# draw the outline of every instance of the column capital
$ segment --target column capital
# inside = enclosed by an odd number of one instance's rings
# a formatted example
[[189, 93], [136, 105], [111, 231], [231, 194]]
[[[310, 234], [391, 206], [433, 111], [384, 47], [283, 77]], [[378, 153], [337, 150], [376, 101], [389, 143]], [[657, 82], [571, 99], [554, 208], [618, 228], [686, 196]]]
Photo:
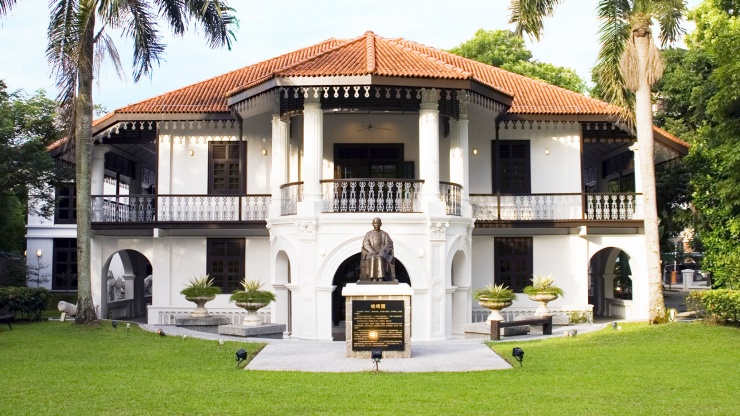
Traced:
[[459, 120], [467, 119], [467, 109], [470, 102], [470, 97], [467, 90], [458, 90], [456, 95], [459, 105]]
[[432, 88], [423, 88], [420, 91], [421, 99], [420, 110], [438, 110], [439, 90]]

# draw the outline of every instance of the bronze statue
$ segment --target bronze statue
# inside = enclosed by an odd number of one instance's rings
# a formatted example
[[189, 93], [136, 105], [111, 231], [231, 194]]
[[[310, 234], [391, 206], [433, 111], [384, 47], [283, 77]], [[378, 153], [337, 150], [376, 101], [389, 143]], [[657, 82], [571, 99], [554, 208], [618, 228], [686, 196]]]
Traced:
[[362, 246], [361, 257], [361, 270], [359, 283], [398, 283], [395, 274], [395, 270], [393, 242], [389, 235], [384, 231], [380, 230], [382, 223], [380, 218], [373, 218], [372, 224], [374, 229], [366, 233]]

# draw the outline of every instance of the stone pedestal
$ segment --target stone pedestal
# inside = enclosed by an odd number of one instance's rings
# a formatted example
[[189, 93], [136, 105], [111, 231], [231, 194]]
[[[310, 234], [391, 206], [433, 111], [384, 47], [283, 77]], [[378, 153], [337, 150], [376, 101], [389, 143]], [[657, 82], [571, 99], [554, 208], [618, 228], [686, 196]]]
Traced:
[[222, 335], [228, 335], [244, 337], [269, 338], [274, 339], [282, 339], [287, 326], [283, 324], [264, 324], [257, 326], [235, 325], [218, 325], [218, 333]]
[[214, 315], [214, 316], [195, 318], [190, 316], [184, 317], [175, 317], [175, 326], [186, 327], [198, 331], [212, 333], [217, 333], [218, 327], [220, 325], [225, 325], [230, 323], [230, 317]]
[[370, 359], [372, 350], [379, 349], [383, 351], [383, 358], [411, 358], [411, 298], [413, 291], [408, 284], [348, 284], [342, 291], [346, 304], [346, 357]]
[[[482, 338], [491, 340], [491, 328], [489, 323], [485, 322], [479, 322], [477, 323], [463, 324], [462, 327], [464, 334], [464, 338], [467, 339]], [[530, 333], [531, 329], [529, 325], [524, 325], [520, 326], [503, 328], [503, 335], [505, 336], [526, 335]]]

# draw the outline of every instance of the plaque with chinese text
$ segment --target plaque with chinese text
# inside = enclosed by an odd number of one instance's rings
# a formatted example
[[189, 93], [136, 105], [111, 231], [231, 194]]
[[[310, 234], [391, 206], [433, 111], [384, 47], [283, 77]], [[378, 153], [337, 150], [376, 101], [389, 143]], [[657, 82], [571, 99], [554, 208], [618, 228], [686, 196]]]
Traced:
[[400, 300], [353, 300], [352, 305], [352, 351], [368, 351], [374, 349], [382, 349], [386, 351], [404, 351], [405, 346], [404, 339], [404, 325], [405, 321], [404, 310], [404, 301]]

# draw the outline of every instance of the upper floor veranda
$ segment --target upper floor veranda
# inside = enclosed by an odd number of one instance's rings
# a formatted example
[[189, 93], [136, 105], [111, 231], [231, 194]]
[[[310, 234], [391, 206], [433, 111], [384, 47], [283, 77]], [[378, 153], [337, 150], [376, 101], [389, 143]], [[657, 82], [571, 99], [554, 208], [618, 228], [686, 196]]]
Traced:
[[[375, 87], [340, 89], [336, 98], [331, 89], [281, 88], [237, 107], [234, 114], [162, 115], [160, 120], [142, 115], [120, 116], [95, 131], [92, 165], [92, 225], [100, 230], [132, 227], [191, 227], [227, 225], [263, 228], [268, 220], [289, 216], [316, 216], [329, 220], [333, 215], [395, 213], [433, 217], [454, 216], [472, 218], [478, 227], [583, 225], [607, 222], [612, 226], [640, 226], [642, 204], [635, 138], [621, 126], [602, 117], [544, 116], [530, 118], [506, 115], [507, 107], [491, 97], [459, 89]], [[656, 164], [681, 156], [682, 150], [678, 144], [656, 133]], [[73, 219], [71, 193], [60, 190], [57, 214]]]

